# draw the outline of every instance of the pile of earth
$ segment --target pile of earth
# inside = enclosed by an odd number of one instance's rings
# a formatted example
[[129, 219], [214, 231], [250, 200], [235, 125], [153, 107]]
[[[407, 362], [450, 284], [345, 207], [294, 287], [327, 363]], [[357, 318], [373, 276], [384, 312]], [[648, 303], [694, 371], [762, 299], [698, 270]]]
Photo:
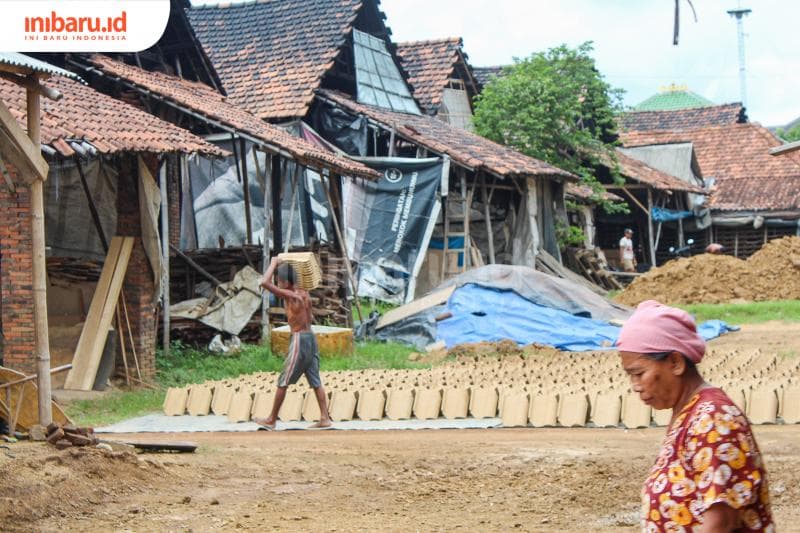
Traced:
[[791, 236], [771, 241], [747, 260], [741, 260], [730, 256], [705, 254], [692, 257], [676, 259], [639, 277], [614, 299], [618, 302], [633, 306], [645, 300], [652, 299], [671, 304], [714, 303], [728, 303], [740, 301], [754, 301], [800, 299], [800, 237]]

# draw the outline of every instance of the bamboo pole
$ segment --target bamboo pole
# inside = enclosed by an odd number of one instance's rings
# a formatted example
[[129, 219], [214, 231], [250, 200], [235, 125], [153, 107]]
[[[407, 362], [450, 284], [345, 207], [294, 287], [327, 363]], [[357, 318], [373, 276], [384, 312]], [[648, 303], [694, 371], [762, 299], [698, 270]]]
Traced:
[[[269, 263], [270, 249], [270, 204], [271, 200], [270, 195], [270, 182], [269, 178], [272, 174], [270, 167], [269, 171], [265, 168], [263, 175], [264, 188], [263, 199], [264, 205], [263, 254], [262, 267], [265, 271]], [[263, 344], [270, 345], [271, 339], [271, 333], [269, 309], [269, 291], [262, 291], [262, 327], [261, 338]], [[254, 147], [253, 155], [255, 160], [258, 173], [262, 174], [258, 165], [257, 155]], [[270, 158], [265, 161], [266, 165], [274, 164], [275, 160]]]
[[[50, 364], [49, 329], [47, 311], [45, 237], [44, 204], [43, 197], [43, 179], [35, 178], [31, 185], [30, 193], [33, 255], [32, 259], [35, 333], [35, 352], [37, 356], [38, 399], [39, 425], [46, 426], [52, 422], [52, 402]], [[40, 118], [40, 101], [38, 92], [28, 87], [26, 91], [27, 107], [27, 121], [28, 135], [39, 151], [41, 141]], [[38, 80], [34, 76], [32, 80], [38, 85]]]
[[647, 206], [648, 230], [648, 234], [651, 265], [654, 269], [656, 265], [656, 260], [654, 236], [653, 221], [652, 215], [653, 199], [652, 189], [648, 187], [647, 192]]
[[252, 230], [251, 207], [250, 200], [249, 179], [247, 165], [247, 153], [245, 141], [244, 139], [240, 139], [240, 155], [241, 159], [243, 195], [244, 199], [245, 219], [246, 236], [245, 243], [248, 244], [252, 244]]
[[330, 188], [332, 185], [332, 177], [329, 177], [327, 185], [325, 181], [325, 174], [321, 174], [321, 179], [331, 211], [335, 231], [343, 256], [347, 275], [350, 282], [353, 293], [353, 297], [360, 323], [363, 323], [363, 315], [358, 296], [357, 285], [352, 270], [347, 250], [346, 242], [344, 240], [340, 225], [335, 211]]
[[170, 263], [169, 208], [167, 190], [167, 160], [165, 159], [161, 166], [159, 173], [159, 182], [161, 201], [161, 225], [162, 263], [162, 319], [163, 329], [162, 338], [164, 355], [168, 357], [170, 349]]

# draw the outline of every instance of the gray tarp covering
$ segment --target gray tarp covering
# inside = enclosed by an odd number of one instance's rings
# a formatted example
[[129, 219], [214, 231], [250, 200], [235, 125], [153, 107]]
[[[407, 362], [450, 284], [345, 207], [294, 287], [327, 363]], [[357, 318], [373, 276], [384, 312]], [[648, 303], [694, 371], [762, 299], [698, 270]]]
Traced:
[[212, 301], [206, 298], [200, 298], [180, 302], [170, 307], [170, 317], [175, 318], [184, 318], [196, 320], [217, 330], [237, 335], [241, 332], [261, 305], [262, 299], [259, 287], [261, 275], [250, 267], [246, 267], [236, 274], [233, 281], [220, 285], [216, 290]]
[[[184, 225], [181, 243], [182, 249], [205, 248], [217, 248], [221, 237], [226, 246], [241, 246], [246, 240], [246, 223], [243, 185], [239, 178], [243, 168], [238, 169], [234, 157], [218, 160], [198, 156], [190, 159], [191, 193], [194, 209], [194, 229], [190, 223]], [[330, 242], [332, 238], [332, 222], [320, 176], [317, 172], [305, 168], [297, 181], [297, 193], [293, 194], [293, 183], [295, 175], [295, 163], [285, 161], [281, 171], [282, 180], [281, 213], [283, 240], [285, 244], [291, 226], [291, 246], [304, 246], [310, 243], [311, 233], [320, 242]], [[264, 177], [270, 174], [268, 159], [263, 151], [252, 151], [253, 143], [246, 142], [245, 147], [249, 188], [252, 242], [256, 244], [264, 243]], [[214, 141], [216, 145], [233, 152], [231, 141]], [[237, 140], [237, 153], [241, 159], [240, 146]], [[195, 230], [196, 236], [188, 233]]]
[[[51, 164], [48, 179], [45, 183], [45, 213], [46, 243], [51, 249], [53, 256], [82, 258], [100, 260], [106, 257], [91, 215], [87, 198], [81, 183], [79, 172], [74, 162], [70, 160]], [[113, 165], [94, 159], [81, 164], [93, 202], [97, 210], [104, 233], [108, 242], [116, 234], [117, 218], [117, 173]]]
[[[631, 312], [629, 308], [615, 304], [584, 287], [565, 279], [552, 276], [527, 267], [506, 265], [489, 265], [468, 271], [442, 284], [437, 290], [452, 285], [460, 287], [469, 283], [502, 291], [513, 290], [522, 297], [536, 304], [564, 311], [574, 315], [606, 321], [627, 319]], [[411, 344], [421, 349], [435, 341], [436, 335], [436, 323], [434, 318], [444, 311], [445, 306], [438, 306], [378, 330], [375, 337], [381, 340], [391, 340]]]

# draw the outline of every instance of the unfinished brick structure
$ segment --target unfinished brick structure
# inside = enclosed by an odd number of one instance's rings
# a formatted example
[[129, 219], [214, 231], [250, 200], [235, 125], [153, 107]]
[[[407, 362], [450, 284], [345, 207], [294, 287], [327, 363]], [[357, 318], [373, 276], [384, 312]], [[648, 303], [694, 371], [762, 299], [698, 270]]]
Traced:
[[0, 332], [2, 336], [0, 355], [2, 355], [3, 365], [27, 374], [34, 373], [36, 364], [34, 353], [35, 339], [33, 305], [33, 289], [31, 220], [29, 188], [18, 184], [13, 167], [7, 166], [12, 181], [17, 184], [14, 192], [5, 184], [0, 185], [0, 310]]

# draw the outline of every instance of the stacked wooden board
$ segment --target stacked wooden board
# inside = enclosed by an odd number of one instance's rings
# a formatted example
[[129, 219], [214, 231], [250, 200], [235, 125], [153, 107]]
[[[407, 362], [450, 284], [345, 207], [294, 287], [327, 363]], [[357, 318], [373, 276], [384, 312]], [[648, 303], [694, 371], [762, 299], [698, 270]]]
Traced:
[[66, 378], [64, 388], [88, 391], [93, 387], [108, 334], [118, 303], [134, 243], [134, 237], [113, 237], [108, 252], [73, 359], [73, 366]]
[[[330, 394], [331, 414], [334, 420], [360, 419], [364, 420], [416, 418], [477, 418], [500, 417], [505, 426], [623, 427], [630, 428], [664, 425], [669, 421], [670, 411], [654, 411], [630, 391], [628, 379], [620, 367], [617, 354], [609, 352], [584, 354], [543, 352], [525, 357], [514, 356], [465, 359], [439, 367], [417, 370], [361, 370], [323, 373], [323, 383]], [[699, 366], [708, 381], [722, 387], [747, 414], [753, 423], [800, 423], [800, 359], [753, 352], [716, 353], [712, 351]], [[226, 415], [230, 420], [239, 422], [265, 416], [271, 407], [277, 378], [276, 373], [260, 373], [241, 377], [169, 389], [163, 411], [169, 415]], [[280, 417], [284, 421], [318, 419], [319, 413], [314, 395], [302, 379], [300, 384], [290, 387]]]
[[318, 261], [314, 253], [310, 252], [289, 252], [279, 254], [278, 257], [284, 262], [292, 266], [298, 276], [297, 285], [306, 290], [312, 290], [318, 287], [322, 281], [322, 272]]

